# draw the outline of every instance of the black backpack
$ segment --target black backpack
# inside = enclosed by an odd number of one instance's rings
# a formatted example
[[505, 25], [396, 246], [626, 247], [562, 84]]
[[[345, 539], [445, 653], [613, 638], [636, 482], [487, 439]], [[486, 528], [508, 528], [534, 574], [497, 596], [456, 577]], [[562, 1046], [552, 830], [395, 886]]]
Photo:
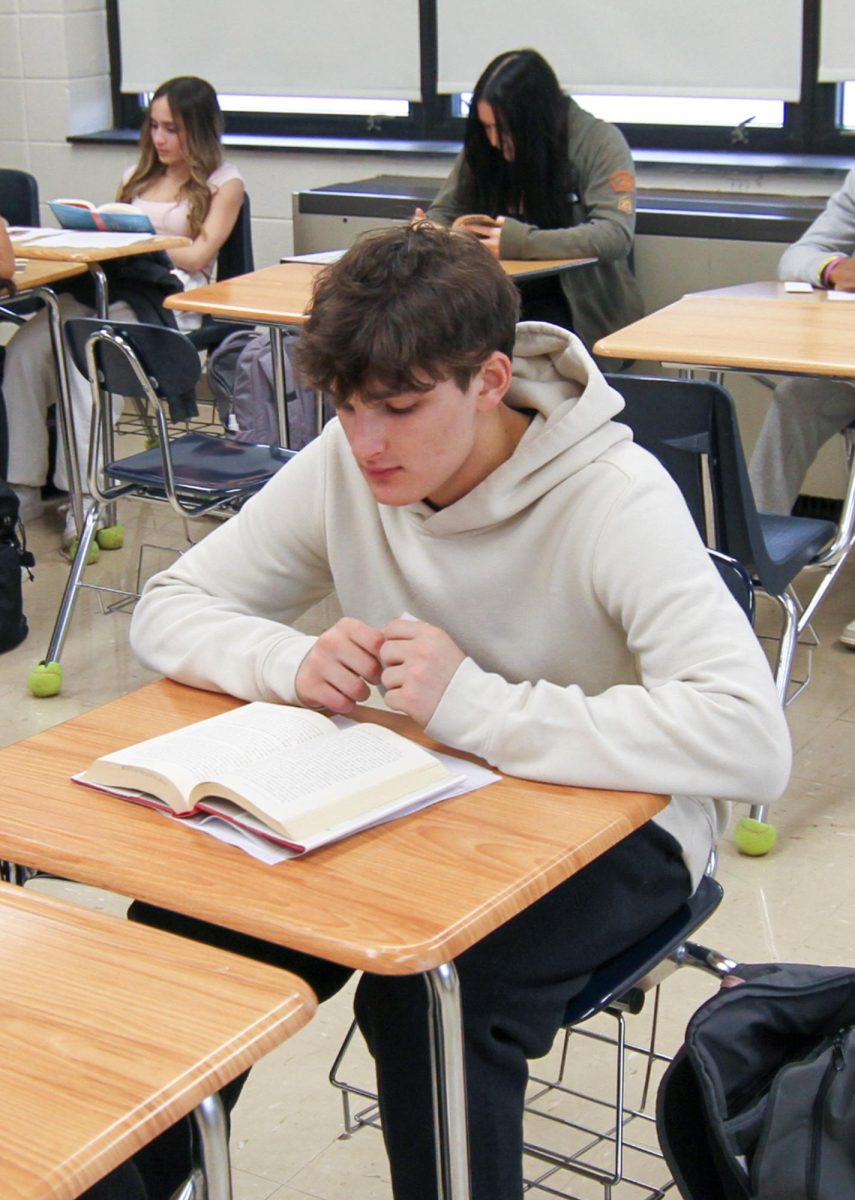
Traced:
[[32, 577], [31, 570], [35, 561], [33, 556], [26, 548], [24, 530], [19, 518], [19, 503], [17, 495], [7, 483], [0, 479], [0, 652], [11, 650], [27, 637], [28, 627], [23, 611], [22, 582], [22, 567]]
[[855, 1196], [855, 969], [797, 964], [740, 966], [735, 973], [745, 981], [715, 994], [689, 1020], [685, 1042], [662, 1079], [657, 1102], [657, 1128], [662, 1149], [681, 1195], [688, 1200], [853, 1200]]

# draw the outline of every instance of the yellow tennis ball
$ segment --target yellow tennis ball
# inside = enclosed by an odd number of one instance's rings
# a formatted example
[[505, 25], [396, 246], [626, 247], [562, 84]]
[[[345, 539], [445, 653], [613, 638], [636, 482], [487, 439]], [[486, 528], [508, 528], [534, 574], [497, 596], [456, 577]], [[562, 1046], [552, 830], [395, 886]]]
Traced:
[[[91, 565], [99, 561], [100, 553], [98, 542], [94, 538], [91, 543], [87, 554], [86, 565]], [[76, 535], [69, 544], [67, 553], [72, 562], [76, 556], [79, 540]]]
[[45, 698], [53, 696], [60, 692], [63, 680], [63, 669], [60, 663], [55, 661], [49, 662], [42, 661], [34, 667], [28, 678], [28, 686], [32, 694], [38, 698]]
[[117, 524], [100, 529], [96, 534], [96, 540], [101, 549], [108, 551], [117, 550], [123, 547], [125, 530], [123, 524]]
[[739, 819], [734, 834], [734, 841], [737, 848], [741, 853], [751, 856], [764, 856], [772, 850], [776, 842], [777, 832], [774, 826], [749, 817]]

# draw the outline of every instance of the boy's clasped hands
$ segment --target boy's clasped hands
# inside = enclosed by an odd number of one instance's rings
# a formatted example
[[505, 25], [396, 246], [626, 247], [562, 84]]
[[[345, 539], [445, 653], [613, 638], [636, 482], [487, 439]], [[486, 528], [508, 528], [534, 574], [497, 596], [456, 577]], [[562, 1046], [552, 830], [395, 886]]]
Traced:
[[354, 618], [343, 618], [320, 636], [299, 667], [295, 682], [298, 699], [305, 707], [325, 709], [343, 715], [368, 698], [371, 683], [385, 688], [385, 701], [391, 709], [405, 713], [423, 727], [428, 724], [449, 682], [466, 656], [445, 631], [420, 621], [402, 617], [393, 619], [380, 631]]

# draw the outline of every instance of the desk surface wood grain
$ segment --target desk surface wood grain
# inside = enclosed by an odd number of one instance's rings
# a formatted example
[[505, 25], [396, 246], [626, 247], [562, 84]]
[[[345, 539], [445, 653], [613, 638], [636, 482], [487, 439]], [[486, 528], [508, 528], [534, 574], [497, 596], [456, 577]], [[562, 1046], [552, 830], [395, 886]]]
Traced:
[[104, 244], [83, 247], [64, 245], [58, 242], [49, 246], [34, 242], [13, 242], [15, 254], [17, 258], [48, 261], [61, 260], [86, 264], [103, 262], [113, 259], [171, 249], [190, 244], [190, 239], [182, 236], [160, 234], [146, 237], [138, 241], [120, 246]]
[[782, 283], [760, 282], [689, 295], [596, 342], [593, 350], [600, 356], [672, 363], [700, 367], [846, 378], [855, 377], [855, 303], [829, 299], [828, 293], [817, 289], [810, 293], [787, 293]]
[[276, 968], [7, 885], [0, 885], [0, 1129], [0, 1175], [6, 1200], [70, 1200], [309, 1021], [317, 1003], [305, 983]]
[[[69, 779], [101, 754], [233, 707], [237, 700], [161, 681], [0, 751], [0, 856], [24, 865], [38, 867], [159, 904], [354, 967], [392, 974], [422, 972], [452, 959], [649, 819], [667, 803], [662, 796], [559, 786], [509, 778], [272, 868], [152, 810], [77, 786]], [[366, 708], [361, 718], [388, 724], [428, 745], [437, 746], [404, 717]]]
[[48, 286], [68, 278], [85, 273], [87, 268], [85, 264], [79, 262], [43, 260], [27, 260], [26, 265], [21, 269], [15, 269], [14, 282], [19, 291], [39, 286]]
[[[314, 280], [324, 268], [323, 264], [299, 262], [286, 262], [186, 292], [174, 294], [166, 299], [165, 308], [211, 315], [220, 319], [247, 322], [294, 325], [305, 324], [307, 308], [310, 302]], [[552, 274], [562, 270], [584, 266], [597, 260], [592, 258], [542, 261], [536, 260], [504, 260], [501, 265], [511, 277], [518, 278]]]

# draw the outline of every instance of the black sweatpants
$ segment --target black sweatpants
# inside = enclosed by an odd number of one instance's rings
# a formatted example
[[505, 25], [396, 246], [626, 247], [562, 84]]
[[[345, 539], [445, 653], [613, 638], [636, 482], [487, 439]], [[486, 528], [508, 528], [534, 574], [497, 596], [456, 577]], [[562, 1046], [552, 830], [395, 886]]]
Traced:
[[[522, 1118], [528, 1059], [546, 1054], [559, 1028], [568, 1000], [585, 986], [594, 970], [648, 934], [677, 910], [690, 894], [690, 881], [676, 841], [651, 821], [455, 960], [461, 988], [465, 1046], [473, 1200], [520, 1200], [522, 1193]], [[390, 1159], [396, 1200], [436, 1200], [435, 1163], [427, 1022], [427, 988], [423, 978], [363, 975], [354, 1001], [357, 1018], [376, 1062], [384, 1134]], [[304, 977], [322, 1000], [341, 988], [350, 970], [137, 902], [129, 914], [134, 919], [275, 963]], [[152, 1200], [169, 1195], [168, 1186], [187, 1171], [187, 1123], [179, 1123], [149, 1147], [144, 1161], [135, 1156]], [[235, 1103], [242, 1079], [225, 1092], [226, 1105]]]

